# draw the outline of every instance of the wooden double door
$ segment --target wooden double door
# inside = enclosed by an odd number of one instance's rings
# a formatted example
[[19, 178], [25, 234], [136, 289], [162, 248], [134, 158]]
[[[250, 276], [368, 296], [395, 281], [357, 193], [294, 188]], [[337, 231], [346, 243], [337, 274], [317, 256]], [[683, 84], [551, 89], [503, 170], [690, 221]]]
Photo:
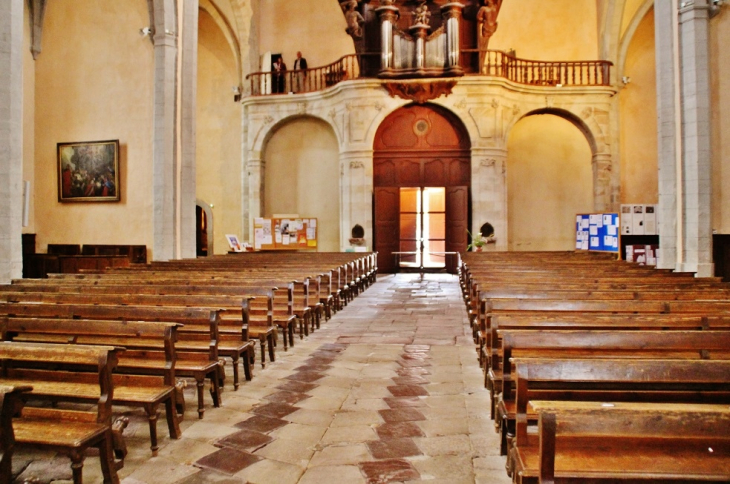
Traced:
[[428, 105], [411, 105], [400, 109], [389, 116], [381, 125], [376, 135], [374, 158], [374, 247], [378, 254], [378, 267], [381, 272], [393, 272], [400, 267], [409, 267], [424, 270], [440, 270], [455, 271], [456, 257], [444, 254], [465, 251], [467, 244], [467, 230], [469, 226], [470, 144], [467, 134], [460, 120], [442, 108]]

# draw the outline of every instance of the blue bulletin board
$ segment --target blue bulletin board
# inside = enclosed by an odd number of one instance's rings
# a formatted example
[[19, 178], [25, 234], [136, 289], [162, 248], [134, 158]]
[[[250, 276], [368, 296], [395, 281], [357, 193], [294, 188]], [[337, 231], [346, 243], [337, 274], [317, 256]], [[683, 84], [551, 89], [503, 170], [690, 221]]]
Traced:
[[578, 214], [576, 217], [576, 250], [582, 250], [620, 253], [620, 222], [618, 213], [598, 213], [594, 214]]

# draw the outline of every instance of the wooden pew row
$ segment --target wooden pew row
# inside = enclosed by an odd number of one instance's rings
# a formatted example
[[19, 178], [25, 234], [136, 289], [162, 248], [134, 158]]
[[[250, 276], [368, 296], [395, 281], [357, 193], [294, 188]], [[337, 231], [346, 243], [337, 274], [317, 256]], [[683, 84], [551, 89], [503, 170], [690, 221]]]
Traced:
[[[142, 407], [147, 414], [152, 452], [158, 451], [157, 429], [158, 407], [164, 405], [170, 438], [177, 439], [181, 436], [178, 413], [183, 413], [184, 405], [182, 386], [176, 381], [175, 370], [176, 358], [175, 345], [179, 323], [145, 322], [47, 318], [24, 318], [1, 316], [0, 321], [0, 333], [2, 340], [30, 343], [48, 343], [66, 345], [92, 345], [124, 347], [125, 351], [119, 356], [117, 368], [113, 375], [114, 392], [113, 405]], [[93, 402], [99, 399], [98, 389], [93, 385], [68, 384], [64, 382], [58, 382], [39, 384], [29, 381], [35, 387], [35, 394], [41, 393], [50, 398], [56, 397], [84, 402]]]
[[515, 482], [519, 484], [555, 482], [575, 484], [590, 482], [730, 482], [730, 407], [726, 405], [580, 402], [542, 401], [530, 401], [530, 410], [538, 415], [538, 433], [528, 436], [527, 441], [515, 447]]
[[[198, 410], [199, 418], [203, 418], [205, 407], [204, 397], [206, 378], [210, 383], [210, 392], [214, 406], [218, 407], [221, 403], [220, 381], [222, 376], [222, 362], [218, 354], [218, 328], [221, 318], [221, 311], [196, 308], [120, 305], [88, 304], [79, 303], [49, 304], [14, 302], [16, 303], [0, 303], [0, 315], [22, 317], [132, 321], [147, 321], [181, 323], [176, 344], [176, 361], [175, 372], [177, 376], [194, 378], [197, 386]], [[183, 340], [187, 333], [189, 340]]]
[[[319, 285], [312, 285], [309, 278], [299, 281], [286, 280], [284, 275], [254, 272], [245, 276], [233, 271], [195, 271], [187, 270], [116, 272], [101, 274], [86, 274], [84, 278], [73, 279], [77, 282], [90, 280], [94, 284], [109, 284], [113, 281], [118, 284], [134, 285], [138, 284], [199, 286], [198, 293], [205, 295], [217, 295], [221, 292], [228, 294], [232, 291], [237, 291], [240, 298], [255, 298], [260, 299], [263, 291], [284, 292], [290, 307], [286, 307], [283, 302], [276, 304], [281, 297], [272, 302], [277, 321], [283, 331], [283, 336], [290, 335], [289, 344], [293, 344], [293, 336], [289, 333], [298, 320], [300, 325], [300, 339], [318, 326], [319, 320], [314, 318], [315, 313], [322, 315], [322, 305], [319, 301]], [[254, 317], [251, 322], [256, 326], [271, 326]], [[260, 309], [264, 307], [265, 301], [252, 301], [253, 307]], [[214, 292], [211, 287], [218, 289], [222, 286], [229, 286], [232, 290]], [[251, 327], [251, 334], [262, 330]], [[298, 318], [296, 322], [291, 317], [292, 313]], [[312, 287], [316, 294], [309, 296]], [[270, 293], [265, 293], [264, 297], [272, 297]], [[64, 277], [62, 280], [67, 282], [70, 278]], [[267, 332], [265, 337], [269, 338], [271, 333]], [[266, 343], [262, 337], [262, 348]], [[255, 315], [262, 311], [253, 311]]]
[[506, 454], [510, 435], [514, 435], [516, 414], [515, 373], [512, 362], [513, 358], [582, 359], [586, 360], [608, 358], [632, 360], [653, 359], [676, 360], [730, 360], [730, 327], [725, 331], [628, 331], [612, 330], [608, 331], [586, 330], [561, 331], [539, 330], [502, 330], [501, 366], [496, 364], [488, 370], [491, 386], [492, 401], [496, 403], [495, 427], [499, 430], [501, 438], [501, 453]]
[[491, 384], [488, 369], [493, 368], [501, 369], [503, 345], [501, 336], [503, 332], [512, 330], [555, 331], [597, 330], [610, 331], [665, 331], [669, 330], [690, 331], [700, 331], [707, 330], [726, 331], [730, 330], [730, 316], [677, 315], [669, 314], [607, 314], [595, 313], [588, 315], [579, 313], [569, 314], [557, 314], [548, 312], [525, 315], [511, 313], [493, 316], [486, 347], [482, 354], [482, 367], [485, 371], [485, 385], [489, 390]]
[[[61, 277], [65, 281], [71, 279], [84, 280], [88, 279], [96, 281], [123, 280], [128, 284], [132, 281], [142, 280], [155, 282], [164, 280], [169, 284], [177, 283], [203, 285], [214, 284], [234, 284], [256, 290], [263, 288], [270, 289], [278, 287], [293, 287], [293, 298], [298, 299], [302, 310], [310, 306], [309, 311], [315, 310], [319, 300], [319, 279], [305, 278], [300, 281], [292, 279], [287, 272], [257, 271], [246, 272], [207, 268], [181, 267], [175, 269], [171, 267], [163, 271], [149, 269], [130, 271], [117, 271], [100, 274], [83, 274], [75, 278]], [[309, 296], [311, 291], [314, 301], [310, 305]], [[247, 292], [241, 292], [241, 297], [247, 296]]]
[[559, 316], [577, 313], [593, 315], [668, 314], [681, 315], [685, 314], [723, 316], [730, 316], [730, 301], [653, 301], [573, 300], [565, 300], [545, 299], [539, 300], [484, 299], [480, 305], [480, 313], [477, 319], [479, 326], [477, 334], [477, 350], [480, 364], [484, 365], [485, 360], [490, 358], [496, 349], [492, 327], [492, 320], [493, 316], [516, 314], [538, 317], [547, 313]]
[[[112, 422], [112, 403], [114, 392], [112, 373], [117, 364], [118, 356], [124, 349], [109, 346], [51, 345], [4, 342], [0, 344], [0, 360], [2, 364], [2, 378], [0, 384], [33, 381], [33, 390], [24, 395], [25, 405], [19, 417], [13, 419], [13, 430], [17, 447], [38, 448], [62, 453], [70, 457], [74, 484], [81, 484], [86, 450], [92, 447], [98, 448], [104, 484], [116, 484], [120, 482], [117, 472], [123, 465], [123, 440], [120, 435], [127, 423], [123, 420]], [[37, 390], [41, 385], [59, 383], [82, 386], [96, 386], [98, 396], [92, 408], [85, 410], [43, 406], [63, 399], [57, 396], [50, 397]], [[114, 432], [118, 435], [116, 450]], [[42, 406], [31, 406], [39, 401]], [[120, 460], [115, 460], [115, 452]]]
[[[682, 360], [562, 359], [514, 358], [517, 379], [516, 384], [516, 422], [515, 437], [508, 456], [508, 471], [521, 482], [516, 466], [518, 459], [516, 449], [529, 444], [531, 432], [527, 429], [533, 421], [528, 414], [528, 404], [535, 400], [613, 402], [690, 403], [729, 405], [730, 401], [730, 361]], [[639, 464], [650, 457], [639, 455], [639, 448], [635, 447], [634, 461]], [[586, 458], [590, 458], [590, 452], [586, 448]], [[600, 445], [601, 439], [597, 437], [596, 444]], [[630, 476], [624, 475], [631, 483]]]
[[[221, 330], [223, 345], [220, 352], [234, 360], [234, 388], [238, 388], [237, 363], [243, 348], [237, 348], [241, 345], [240, 324], [248, 325], [248, 337], [260, 340], [262, 355], [262, 367], [265, 367], [265, 356], [268, 343], [275, 341], [275, 333], [272, 328], [274, 311], [278, 316], [276, 322], [280, 324], [286, 336], [288, 326], [292, 332], [295, 324], [291, 307], [293, 303], [292, 287], [281, 290], [272, 286], [273, 282], [263, 281], [261, 283], [245, 285], [231, 281], [217, 280], [215, 284], [189, 278], [181, 278], [161, 279], [141, 276], [136, 278], [123, 277], [119, 278], [111, 276], [98, 279], [86, 279], [54, 278], [46, 280], [46, 284], [40, 284], [26, 280], [15, 281], [10, 285], [0, 285], [0, 294], [24, 292], [37, 293], [41, 292], [77, 294], [122, 294], [145, 295], [204, 296], [225, 295], [240, 299], [242, 316], [236, 321], [235, 311], [231, 311], [223, 317], [224, 326]], [[233, 348], [225, 348], [229, 340]], [[293, 335], [289, 338], [293, 345]], [[273, 353], [273, 344], [269, 348]], [[192, 302], [195, 298], [187, 298]], [[284, 345], [287, 350], [286, 339]]]
[[31, 391], [33, 387], [26, 385], [0, 385], [0, 482], [5, 483], [10, 483], [12, 479], [12, 458], [15, 448], [15, 437], [13, 429], [13, 417], [21, 412], [23, 405], [23, 394]]

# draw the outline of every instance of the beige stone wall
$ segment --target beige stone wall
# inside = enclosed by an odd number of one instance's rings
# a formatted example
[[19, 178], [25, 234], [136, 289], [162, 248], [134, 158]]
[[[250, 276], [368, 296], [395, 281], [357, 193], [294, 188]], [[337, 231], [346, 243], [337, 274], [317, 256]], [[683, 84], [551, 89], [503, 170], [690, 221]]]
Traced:
[[619, 92], [619, 99], [621, 166], [621, 203], [630, 203], [653, 204], [658, 203], [658, 190], [656, 82], [653, 9], [642, 20], [628, 47], [623, 75], [630, 77], [630, 83]]
[[296, 119], [285, 124], [273, 134], [268, 142], [264, 153], [265, 175], [264, 216], [275, 214], [298, 214], [302, 217], [309, 218], [314, 217], [318, 219], [318, 251], [340, 251], [340, 172], [338, 154], [338, 142], [332, 129], [324, 122], [311, 117]]
[[[499, 25], [498, 30], [490, 40], [489, 48], [500, 50], [514, 49], [518, 57], [525, 59], [556, 61], [561, 60], [589, 60], [598, 59], [597, 17], [595, 1], [573, 0], [520, 0], [518, 1], [505, 1], [501, 8], [498, 21]], [[580, 2], [580, 8], [575, 6]]]
[[265, 52], [281, 53], [288, 68], [292, 70], [297, 51], [301, 51], [306, 59], [310, 68], [321, 66], [334, 62], [343, 56], [355, 52], [352, 38], [345, 33], [346, 23], [342, 12], [336, 0], [299, 1], [283, 0], [267, 0], [260, 2], [260, 41], [259, 46], [261, 55]]
[[553, 115], [536, 115], [522, 119], [513, 128], [508, 139], [507, 166], [507, 197], [509, 250], [571, 250], [575, 248], [575, 214], [580, 213], [591, 213], [593, 209], [593, 180], [590, 148], [583, 134], [572, 123]]
[[730, 138], [729, 134], [730, 120], [730, 52], [727, 47], [730, 43], [730, 7], [724, 6], [719, 15], [710, 21], [711, 98], [712, 112], [712, 131], [711, 135], [712, 151], [712, 191], [713, 195], [712, 216], [712, 226], [718, 233], [730, 234]]
[[232, 88], [237, 82], [236, 64], [229, 44], [218, 26], [206, 12], [200, 10], [199, 23], [198, 78], [196, 174], [196, 194], [198, 199], [213, 206], [214, 253], [226, 253], [228, 249], [225, 234], [235, 234], [241, 237], [243, 228], [241, 178], [241, 105], [234, 102]]
[[24, 9], [24, 35], [23, 58], [23, 173], [23, 180], [30, 181], [30, 196], [28, 226], [23, 228], [23, 233], [35, 233], [35, 216], [34, 212], [35, 198], [31, 195], [35, 194], [35, 169], [34, 165], [35, 149], [34, 143], [35, 131], [34, 127], [35, 119], [35, 63], [30, 48], [31, 43], [29, 12], [27, 4]]
[[[34, 187], [36, 228], [38, 236], [38, 250], [44, 251], [48, 243], [108, 243], [152, 245], [152, 158], [153, 50], [149, 39], [140, 37], [139, 28], [150, 24], [146, 1], [112, 2], [105, 0], [48, 2], [43, 34], [43, 51], [35, 63], [35, 179]], [[63, 142], [120, 139], [121, 203], [58, 203], [57, 196], [56, 143]]]

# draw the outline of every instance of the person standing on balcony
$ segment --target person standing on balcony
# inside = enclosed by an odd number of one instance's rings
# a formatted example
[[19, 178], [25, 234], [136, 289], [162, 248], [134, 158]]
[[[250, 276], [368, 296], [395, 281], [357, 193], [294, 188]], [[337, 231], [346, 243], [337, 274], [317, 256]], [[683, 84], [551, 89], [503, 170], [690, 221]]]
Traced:
[[286, 73], [286, 66], [283, 61], [283, 59], [280, 55], [273, 64], [272, 67], [272, 93], [283, 93], [287, 91], [285, 89], [286, 85], [286, 81], [285, 77]]
[[298, 50], [296, 59], [294, 62], [294, 70], [299, 72], [296, 72], [294, 77], [295, 83], [294, 92], [306, 92], [306, 88], [305, 83], [307, 74], [306, 69], [308, 68], [306, 58], [302, 58], [302, 53]]

